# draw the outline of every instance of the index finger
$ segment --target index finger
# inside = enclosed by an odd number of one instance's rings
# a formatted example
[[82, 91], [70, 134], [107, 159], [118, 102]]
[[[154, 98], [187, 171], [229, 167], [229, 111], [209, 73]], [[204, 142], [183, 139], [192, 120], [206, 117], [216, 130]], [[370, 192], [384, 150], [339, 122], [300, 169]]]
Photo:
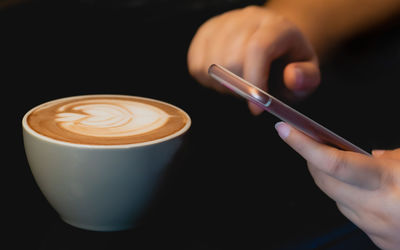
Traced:
[[290, 146], [312, 165], [329, 175], [341, 181], [352, 185], [371, 190], [374, 190], [380, 187], [382, 171], [372, 157], [357, 153], [348, 151], [344, 151], [319, 143], [292, 127], [285, 123], [281, 122], [275, 126], [281, 138]]
[[[259, 28], [249, 39], [246, 46], [243, 68], [243, 78], [262, 89], [268, 92], [268, 80], [270, 72], [270, 68], [273, 61], [285, 55], [291, 62], [285, 67], [284, 74], [284, 82], [287, 87], [296, 94], [306, 94], [312, 91], [319, 83], [319, 75], [318, 60], [315, 54], [299, 32], [284, 26], [280, 32], [273, 31], [272, 27]], [[261, 113], [261, 109], [256, 106], [249, 103], [249, 107], [253, 114], [257, 114]]]

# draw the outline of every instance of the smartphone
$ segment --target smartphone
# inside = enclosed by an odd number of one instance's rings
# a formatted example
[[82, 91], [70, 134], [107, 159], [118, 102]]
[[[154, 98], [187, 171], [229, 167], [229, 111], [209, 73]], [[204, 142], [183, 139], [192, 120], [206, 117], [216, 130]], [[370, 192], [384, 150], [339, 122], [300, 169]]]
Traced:
[[276, 116], [278, 118], [290, 124], [296, 128], [317, 141], [343, 150], [357, 152], [367, 155], [371, 155], [362, 149], [336, 134], [294, 109], [284, 103], [271, 95], [219, 65], [214, 64], [209, 67], [208, 74], [218, 82], [239, 95], [254, 103], [261, 108]]

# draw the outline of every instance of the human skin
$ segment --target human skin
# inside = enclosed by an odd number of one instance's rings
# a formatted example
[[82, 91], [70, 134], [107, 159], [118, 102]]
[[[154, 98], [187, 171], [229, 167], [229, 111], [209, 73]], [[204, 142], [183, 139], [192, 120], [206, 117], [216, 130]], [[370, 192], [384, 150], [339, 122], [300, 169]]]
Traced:
[[340, 212], [366, 233], [375, 244], [383, 249], [400, 249], [400, 149], [392, 150], [375, 150], [371, 156], [340, 150], [317, 142], [285, 123], [281, 122], [275, 126], [281, 138], [307, 161], [308, 168], [317, 186], [331, 198], [335, 201]]
[[[272, 62], [279, 58], [286, 58], [287, 64], [282, 72], [284, 83], [294, 96], [301, 99], [307, 96], [317, 88], [320, 82], [320, 75], [318, 59], [324, 55], [333, 47], [349, 38], [369, 29], [383, 24], [400, 13], [400, 0], [327, 0], [323, 1], [313, 0], [269, 0], [265, 6], [251, 6], [241, 9], [232, 10], [212, 18], [201, 25], [192, 40], [187, 56], [187, 60], [189, 72], [202, 84], [222, 92], [227, 91], [208, 76], [207, 71], [209, 66], [214, 63], [221, 65], [263, 89], [268, 91], [268, 81], [270, 66]], [[263, 111], [254, 105], [249, 104], [250, 110], [255, 116]]]
[[[287, 63], [282, 73], [285, 86], [300, 99], [305, 97], [314, 91], [320, 83], [320, 72], [318, 66], [318, 59], [327, 54], [331, 49], [344, 41], [369, 29], [383, 25], [392, 17], [400, 14], [400, 0], [326, 0], [322, 1], [312, 0], [271, 0], [264, 6], [252, 6], [227, 12], [210, 19], [201, 26], [194, 37], [188, 52], [188, 71], [202, 84], [222, 92], [227, 91], [207, 75], [208, 66], [215, 63], [223, 66], [263, 89], [268, 91], [268, 77], [271, 63], [279, 58], [286, 57]], [[366, 233], [376, 245], [384, 249], [400, 249], [400, 149], [387, 151], [377, 150], [370, 156], [340, 150], [318, 143], [285, 123], [279, 123], [275, 126], [280, 136], [305, 159], [316, 184], [331, 198], [335, 200], [340, 211]], [[250, 111], [256, 115], [263, 112], [257, 107], [249, 103]]]
[[[224, 92], [225, 89], [210, 78], [207, 73], [209, 65], [214, 63], [222, 65], [231, 71], [242, 76], [247, 80], [265, 90], [268, 89], [268, 78], [271, 62], [285, 55], [290, 63], [284, 69], [284, 81], [287, 87], [298, 97], [304, 97], [313, 91], [318, 85], [320, 81], [317, 56], [308, 40], [294, 24], [287, 19], [264, 7], [250, 6], [246, 8], [228, 12], [209, 20], [201, 26], [193, 39], [188, 52], [188, 67], [191, 74], [203, 85]], [[249, 104], [250, 111], [254, 114], [259, 114], [263, 111], [253, 104]]]

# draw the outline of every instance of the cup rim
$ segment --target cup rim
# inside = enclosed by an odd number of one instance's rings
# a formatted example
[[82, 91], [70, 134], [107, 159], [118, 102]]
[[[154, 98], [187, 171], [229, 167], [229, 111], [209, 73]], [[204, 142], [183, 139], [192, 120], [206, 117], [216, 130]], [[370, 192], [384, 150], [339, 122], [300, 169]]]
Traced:
[[[191, 119], [189, 115], [182, 109], [172, 104], [159, 100], [151, 98], [131, 95], [113, 94], [89, 94], [85, 95], [78, 95], [66, 97], [59, 98], [45, 102], [34, 107], [27, 111], [23, 117], [22, 122], [22, 126], [25, 131], [30, 134], [44, 141], [57, 144], [62, 145], [80, 148], [91, 148], [95, 149], [114, 148], [114, 149], [121, 148], [129, 148], [142, 147], [157, 144], [171, 140], [182, 135], [187, 132], [191, 125]], [[148, 100], [160, 103], [170, 106], [179, 110], [187, 117], [187, 122], [184, 127], [170, 135], [158, 139], [145, 142], [126, 144], [104, 145], [96, 145], [76, 143], [59, 140], [46, 136], [37, 132], [30, 127], [27, 121], [28, 116], [35, 110], [45, 105], [47, 105], [57, 101], [64, 100], [76, 99], [84, 97], [93, 97], [91, 96], [100, 97], [132, 97], [141, 99]]]

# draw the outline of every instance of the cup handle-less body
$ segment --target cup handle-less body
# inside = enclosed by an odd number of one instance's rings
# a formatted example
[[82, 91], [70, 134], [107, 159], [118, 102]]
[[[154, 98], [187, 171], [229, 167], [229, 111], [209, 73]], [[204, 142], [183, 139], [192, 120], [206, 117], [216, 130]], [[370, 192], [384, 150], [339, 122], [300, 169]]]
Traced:
[[214, 64], [209, 67], [208, 72], [210, 76], [221, 84], [248, 100], [282, 120], [288, 123], [319, 142], [339, 148], [348, 151], [352, 151], [367, 155], [371, 155], [369, 153], [329, 130], [323, 126], [297, 111], [271, 95], [236, 75], [219, 65]]
[[129, 229], [136, 226], [150, 203], [158, 186], [162, 175], [166, 167], [182, 143], [182, 136], [161, 142], [143, 146], [114, 146], [109, 147], [80, 145], [55, 141], [39, 135], [30, 129], [24, 117], [23, 126], [23, 135], [25, 151], [29, 165], [35, 180], [45, 197], [65, 222], [79, 228], [98, 231], [112, 231]]

